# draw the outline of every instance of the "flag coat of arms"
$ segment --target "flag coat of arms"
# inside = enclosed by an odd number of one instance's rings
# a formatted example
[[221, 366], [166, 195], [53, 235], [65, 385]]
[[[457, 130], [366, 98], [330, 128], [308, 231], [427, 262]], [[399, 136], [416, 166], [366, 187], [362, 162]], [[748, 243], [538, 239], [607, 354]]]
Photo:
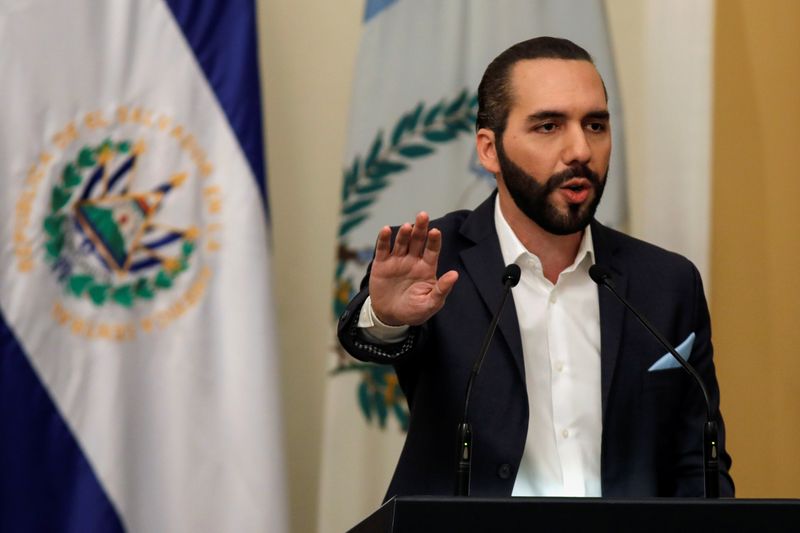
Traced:
[[277, 354], [272, 305], [254, 9], [252, 1], [125, 0], [112, 2], [9, 1], [0, 3], [0, 187], [0, 531], [285, 531], [286, 522], [277, 384]]
[[[372, 255], [375, 239], [381, 226], [413, 221], [416, 212], [424, 210], [434, 218], [453, 210], [475, 208], [495, 187], [494, 177], [480, 168], [474, 148], [474, 127], [477, 108], [477, 87], [484, 70], [493, 58], [512, 44], [541, 34], [569, 38], [590, 51], [608, 88], [613, 127], [614, 152], [605, 195], [597, 217], [611, 226], [620, 227], [626, 220], [623, 141], [619, 99], [602, 1], [560, 0], [487, 2], [480, 0], [367, 0], [351, 105], [349, 137], [343, 165], [342, 204], [332, 313], [336, 318], [356, 291]], [[332, 358], [326, 401], [320, 519], [320, 532], [341, 531], [350, 527], [380, 504], [402, 447], [408, 415], [404, 397], [391, 367], [363, 364], [338, 351]]]

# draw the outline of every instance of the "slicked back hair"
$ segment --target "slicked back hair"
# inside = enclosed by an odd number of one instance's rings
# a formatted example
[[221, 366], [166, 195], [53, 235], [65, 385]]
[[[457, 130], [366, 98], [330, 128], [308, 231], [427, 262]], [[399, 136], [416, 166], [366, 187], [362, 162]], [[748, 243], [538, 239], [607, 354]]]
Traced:
[[476, 122], [476, 129], [487, 128], [492, 130], [499, 139], [504, 132], [512, 102], [511, 70], [516, 63], [523, 60], [546, 59], [581, 60], [594, 64], [592, 57], [586, 50], [567, 39], [543, 36], [534, 38], [515, 44], [496, 57], [487, 67], [478, 88], [478, 112]]

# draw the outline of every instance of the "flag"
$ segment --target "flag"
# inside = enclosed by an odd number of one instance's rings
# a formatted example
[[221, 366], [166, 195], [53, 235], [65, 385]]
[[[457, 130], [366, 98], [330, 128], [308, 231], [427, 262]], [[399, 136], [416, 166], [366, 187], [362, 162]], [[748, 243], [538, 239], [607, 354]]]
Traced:
[[629, 230], [635, 236], [686, 256], [695, 264], [702, 276], [707, 296], [712, 289], [711, 268], [711, 183], [713, 122], [714, 24], [715, 3], [711, 0], [682, 0], [667, 2], [649, 0], [638, 4], [635, 23], [636, 31], [626, 35], [621, 30], [617, 41], [621, 59], [627, 54], [629, 67], [635, 74], [635, 82], [630, 84], [626, 107], [628, 130], [637, 132], [628, 142], [630, 176], [636, 176]]
[[287, 523], [277, 384], [278, 367], [272, 299], [254, 4], [250, 1], [120, 0], [113, 2], [43, 0], [35, 2], [4, 2], [0, 14], [0, 234], [0, 531], [131, 531], [154, 532], [285, 531]]
[[[494, 177], [481, 168], [473, 147], [478, 83], [488, 63], [511, 44], [545, 34], [569, 39], [589, 50], [608, 88], [614, 147], [608, 184], [597, 218], [616, 228], [626, 222], [624, 167], [625, 163], [619, 100], [603, 6], [600, 0], [508, 0], [500, 3], [477, 0], [367, 0], [351, 105], [349, 135], [343, 167], [342, 203], [332, 312], [336, 318], [355, 292], [369, 262], [378, 231], [384, 224], [396, 225], [412, 220], [418, 211], [425, 210], [434, 218], [452, 210], [476, 207], [495, 187]], [[402, 446], [409, 413], [392, 368], [356, 362], [340, 351], [332, 356], [327, 386], [321, 476], [320, 532], [343, 531], [380, 505]]]

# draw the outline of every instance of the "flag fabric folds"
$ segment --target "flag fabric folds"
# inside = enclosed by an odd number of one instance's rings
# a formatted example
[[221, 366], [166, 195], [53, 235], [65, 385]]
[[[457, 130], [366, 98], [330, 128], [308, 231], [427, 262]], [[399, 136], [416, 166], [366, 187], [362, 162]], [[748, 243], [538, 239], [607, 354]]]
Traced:
[[272, 295], [254, 4], [250, 1], [126, 0], [110, 2], [40, 0], [36, 2], [6, 2], [0, 9], [0, 152], [0, 298], [0, 531], [144, 531], [148, 532], [285, 531], [287, 523], [277, 384], [278, 366]]
[[[370, 259], [378, 229], [412, 220], [418, 211], [425, 210], [434, 218], [454, 209], [473, 208], [495, 187], [494, 178], [480, 167], [474, 149], [474, 125], [477, 108], [476, 90], [484, 69], [495, 56], [514, 43], [543, 34], [568, 38], [585, 47], [593, 56], [608, 88], [614, 135], [614, 152], [606, 192], [597, 218], [614, 227], [622, 226], [626, 220], [624, 153], [619, 99], [602, 1], [560, 0], [486, 2], [481, 0], [367, 0], [354, 86], [348, 142], [343, 167], [342, 205], [333, 311], [336, 317], [356, 290]], [[326, 401], [320, 519], [320, 532], [344, 531], [380, 504], [401, 448], [409, 413], [392, 368], [360, 364], [339, 351], [332, 358]]]

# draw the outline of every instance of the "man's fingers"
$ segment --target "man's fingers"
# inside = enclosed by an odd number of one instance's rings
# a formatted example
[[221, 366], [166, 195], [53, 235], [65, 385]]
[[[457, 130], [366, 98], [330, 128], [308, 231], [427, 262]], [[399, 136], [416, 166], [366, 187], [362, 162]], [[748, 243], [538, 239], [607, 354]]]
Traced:
[[437, 298], [442, 301], [448, 296], [457, 281], [459, 276], [457, 271], [451, 270], [446, 273], [439, 278], [436, 283], [435, 293]]
[[405, 222], [399, 229], [397, 233], [392, 251], [392, 255], [397, 256], [405, 256], [408, 252], [408, 248], [413, 226]]
[[411, 235], [408, 252], [411, 256], [419, 257], [422, 255], [428, 231], [428, 225], [429, 217], [424, 211], [417, 214]]
[[379, 232], [376, 244], [375, 253], [375, 260], [382, 261], [388, 258], [390, 253], [391, 228], [388, 226], [384, 226]]
[[431, 265], [436, 265], [441, 248], [442, 236], [441, 232], [437, 229], [431, 229], [428, 233], [427, 240], [422, 257], [425, 262]]

